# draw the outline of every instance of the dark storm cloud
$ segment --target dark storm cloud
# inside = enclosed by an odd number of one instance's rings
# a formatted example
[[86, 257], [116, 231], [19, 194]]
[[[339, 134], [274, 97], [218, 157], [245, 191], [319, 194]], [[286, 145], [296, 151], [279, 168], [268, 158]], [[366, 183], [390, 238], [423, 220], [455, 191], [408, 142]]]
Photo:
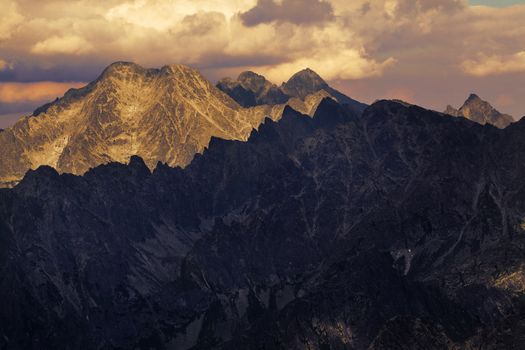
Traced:
[[333, 19], [334, 15], [331, 3], [321, 0], [283, 0], [279, 3], [273, 0], [258, 0], [256, 6], [240, 15], [243, 22], [246, 26], [255, 26], [263, 23], [282, 22], [287, 22], [299, 25], [311, 25], [325, 22]]
[[25, 112], [33, 110], [33, 109], [40, 104], [33, 102], [28, 102], [8, 103], [4, 103], [0, 102], [0, 116], [5, 115], [16, 115], [25, 113]]
[[4, 103], [0, 102], [0, 129], [3, 129], [12, 125], [19, 119], [23, 116], [31, 114], [34, 109], [43, 103], [28, 102], [14, 103]]
[[0, 129], [3, 129], [11, 126], [23, 116], [30, 114], [32, 113], [27, 110], [24, 110], [26, 111], [16, 113], [8, 114], [0, 114]]
[[106, 66], [112, 62], [108, 61], [107, 63], [93, 64], [88, 64], [84, 65], [80, 68], [78, 63], [74, 62], [58, 66], [53, 66], [49, 67], [36, 65], [28, 65], [23, 63], [17, 64], [12, 69], [8, 70], [0, 71], [0, 82], [26, 82], [49, 81], [63, 82], [78, 81], [92, 81], [99, 75]]

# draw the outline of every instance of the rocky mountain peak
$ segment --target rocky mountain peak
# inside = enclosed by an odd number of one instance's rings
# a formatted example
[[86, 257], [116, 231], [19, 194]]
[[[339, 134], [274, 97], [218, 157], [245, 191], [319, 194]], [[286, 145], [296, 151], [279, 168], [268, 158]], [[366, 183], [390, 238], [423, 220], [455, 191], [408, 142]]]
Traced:
[[327, 88], [328, 84], [315, 72], [308, 68], [307, 68], [294, 74], [287, 82], [283, 84], [282, 89], [290, 95], [302, 98], [316, 91]]
[[217, 88], [218, 88], [230, 96], [242, 106], [247, 107], [251, 107], [259, 105], [272, 105], [285, 103], [290, 97], [285, 94], [279, 87], [269, 81], [263, 76], [251, 71], [246, 71], [239, 74], [237, 80], [235, 80], [228, 78], [221, 79], [217, 84]]
[[471, 93], [466, 101], [467, 102], [474, 102], [478, 101], [479, 103], [479, 101], [483, 102], [480, 97], [476, 94], [475, 93]]
[[228, 139], [243, 140], [248, 137], [252, 129], [257, 127], [265, 117], [279, 118], [283, 109], [270, 107], [251, 110], [242, 108], [226, 94], [219, 90], [195, 69], [179, 64], [165, 66], [161, 68], [144, 68], [131, 62], [116, 62], [107, 67], [96, 80], [84, 87], [70, 90], [62, 97], [37, 109], [31, 117], [25, 117], [0, 135], [0, 186], [10, 186], [20, 180], [27, 171], [47, 164], [62, 172], [82, 174], [92, 167], [111, 162], [126, 163], [132, 155], [139, 155], [151, 170], [159, 161], [172, 166], [186, 166], [196, 154], [203, 151], [212, 136]]
[[463, 117], [483, 125], [487, 123], [500, 128], [504, 128], [513, 122], [514, 122], [514, 118], [508, 114], [504, 114], [495, 109], [490, 103], [482, 99], [476, 93], [471, 93], [460, 109], [456, 109], [449, 105], [444, 112], [446, 114], [458, 117]]
[[240, 73], [237, 79], [238, 81], [242, 83], [246, 83], [254, 81], [256, 81], [264, 84], [264, 83], [268, 82], [266, 78], [262, 75], [256, 73], [252, 71], [245, 71]]
[[269, 81], [263, 76], [251, 71], [242, 72], [236, 80], [229, 78], [221, 79], [216, 86], [236, 101], [242, 106], [249, 107], [260, 105], [290, 103], [295, 104], [292, 100], [301, 101], [308, 104], [307, 99], [313, 95], [327, 95], [333, 98], [342, 104], [349, 105], [352, 110], [357, 114], [361, 114], [367, 106], [364, 104], [352, 99], [328, 85], [317, 73], [307, 68], [296, 73], [286, 82], [279, 87]]
[[131, 62], [118, 61], [111, 64], [106, 68], [104, 70], [100, 76], [97, 80], [101, 80], [109, 78], [119, 78], [124, 77], [131, 74], [139, 74], [145, 71], [146, 69], [135, 63]]
[[244, 87], [256, 93], [262, 92], [264, 90], [269, 90], [276, 87], [263, 76], [258, 74], [251, 71], [244, 71], [238, 76], [237, 81]]
[[320, 84], [326, 84], [322, 77], [317, 73], [311, 69], [310, 68], [306, 68], [300, 71], [299, 71], [293, 75], [292, 76], [288, 81], [288, 83], [290, 83], [298, 81], [307, 81], [314, 82]]

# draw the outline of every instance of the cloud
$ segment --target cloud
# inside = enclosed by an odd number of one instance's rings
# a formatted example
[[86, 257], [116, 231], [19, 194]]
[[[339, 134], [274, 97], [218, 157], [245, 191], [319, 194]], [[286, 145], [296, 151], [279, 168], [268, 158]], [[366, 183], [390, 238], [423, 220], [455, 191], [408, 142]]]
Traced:
[[465, 60], [461, 66], [465, 73], [473, 76], [482, 77], [490, 75], [494, 75], [512, 73], [525, 72], [525, 51], [521, 51], [510, 55], [505, 56], [495, 55], [490, 55], [490, 56], [481, 54], [475, 59]]
[[18, 7], [15, 1], [7, 0], [0, 0], [0, 9], [2, 9], [0, 12], [0, 42], [3, 40], [9, 39], [18, 26], [23, 22], [24, 18], [18, 11]]
[[252, 1], [248, 0], [232, 0], [228, 1], [206, 0], [134, 0], [132, 1], [124, 1], [112, 7], [105, 13], [104, 17], [110, 21], [119, 21], [159, 31], [167, 30], [175, 25], [186, 16], [198, 14], [202, 12], [212, 12], [221, 13], [229, 17], [233, 15], [237, 12], [242, 11], [252, 6]]
[[12, 70], [14, 66], [13, 64], [2, 59], [0, 59], [0, 71], [8, 70]]
[[85, 83], [71, 82], [67, 83], [49, 82], [19, 83], [11, 82], [0, 82], [0, 128], [4, 128], [11, 125], [23, 115], [28, 115], [38, 107], [63, 95], [69, 88], [77, 88], [85, 85]]
[[366, 77], [374, 77], [381, 76], [385, 70], [395, 65], [396, 61], [393, 57], [380, 62], [367, 57], [361, 52], [354, 49], [338, 50], [336, 54], [332, 51], [322, 52], [309, 57], [299, 58], [293, 61], [261, 69], [264, 74], [273, 81], [282, 81], [294, 74], [300, 69], [305, 68], [311, 68], [327, 80], [339, 80], [358, 79]]
[[93, 50], [94, 48], [87, 40], [82, 37], [73, 35], [66, 36], [53, 36], [49, 38], [42, 41], [38, 42], [31, 48], [31, 52], [36, 54], [45, 55], [65, 54], [68, 55], [79, 55], [87, 53]]
[[301, 25], [306, 25], [317, 24], [332, 20], [334, 17], [333, 9], [331, 3], [323, 0], [282, 0], [278, 2], [274, 0], [258, 0], [256, 6], [240, 15], [240, 17], [246, 26], [254, 26], [265, 23], [270, 23], [274, 22], [281, 23], [286, 22]]
[[38, 82], [34, 83], [0, 83], [0, 102], [7, 104], [25, 102], [43, 102], [51, 100], [64, 94], [68, 89], [81, 87], [86, 84], [76, 82], [68, 83], [46, 82]]

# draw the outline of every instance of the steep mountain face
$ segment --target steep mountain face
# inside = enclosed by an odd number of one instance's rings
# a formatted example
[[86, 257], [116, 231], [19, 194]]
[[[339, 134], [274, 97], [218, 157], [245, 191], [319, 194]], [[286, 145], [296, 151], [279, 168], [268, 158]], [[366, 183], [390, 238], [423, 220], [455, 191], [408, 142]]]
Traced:
[[525, 175], [525, 123], [519, 122], [500, 130], [393, 101], [378, 101], [359, 117], [330, 99], [323, 99], [312, 119], [285, 106], [279, 122], [268, 119], [244, 142], [212, 138], [208, 148], [184, 169], [159, 164], [152, 173], [140, 158], [134, 156], [128, 165], [112, 163], [88, 171], [84, 176], [60, 175], [48, 166], [30, 172], [16, 188], [0, 190], [0, 295], [0, 348], [5, 349], [264, 349], [496, 349], [521, 347], [525, 326], [525, 188], [522, 180]]
[[[119, 62], [108, 67], [97, 80], [83, 88], [68, 91], [64, 97], [37, 109], [33, 116], [23, 118], [13, 126], [0, 134], [0, 187], [10, 186], [18, 182], [29, 169], [35, 169], [41, 165], [48, 165], [62, 172], [81, 174], [98, 165], [116, 161], [125, 163], [133, 155], [139, 155], [152, 170], [159, 161], [172, 166], [186, 166], [196, 154], [202, 152], [212, 137], [245, 141], [252, 129], [257, 128], [267, 115], [276, 120], [280, 117], [285, 105], [266, 105], [247, 109], [240, 106], [228, 96], [213, 86], [198, 72], [188, 67], [180, 65], [166, 66], [160, 69], [146, 69], [132, 63]], [[324, 95], [319, 92], [302, 100], [294, 99], [288, 103], [304, 113], [311, 114]]]
[[[217, 83], [217, 87], [221, 90], [226, 93], [242, 106], [249, 107], [260, 105], [270, 104], [270, 105], [287, 103], [286, 102], [291, 97], [286, 94], [274, 84], [266, 80], [266, 78], [251, 71], [241, 72], [236, 81], [226, 77]], [[304, 95], [303, 99], [307, 97]], [[311, 93], [317, 92], [317, 90]]]
[[229, 78], [225, 78], [218, 82], [217, 87], [221, 90], [226, 93], [240, 104], [247, 107], [265, 104], [283, 103], [293, 98], [300, 100], [304, 100], [310, 95], [314, 95], [323, 92], [330, 96], [342, 104], [348, 104], [354, 113], [361, 114], [367, 106], [367, 105], [352, 99], [338, 91], [330, 87], [319, 75], [312, 70], [307, 68], [295, 74], [285, 83], [284, 82], [280, 88], [266, 80], [266, 78], [253, 72], [244, 72], [240, 74], [236, 81]]
[[285, 92], [291, 96], [302, 97], [306, 96], [312, 92], [321, 90], [326, 89], [328, 85], [317, 73], [307, 67], [305, 70], [300, 71], [295, 74], [285, 83], [283, 83], [282, 88]]
[[444, 113], [450, 115], [458, 117], [463, 117], [483, 125], [486, 124], [490, 124], [500, 128], [504, 128], [515, 121], [513, 117], [509, 115], [500, 113], [487, 102], [483, 100], [474, 94], [471, 94], [460, 109], [458, 110], [449, 105], [447, 107]]
[[192, 158], [194, 153], [202, 151], [211, 136], [220, 136], [224, 138], [241, 139], [257, 124], [258, 120], [248, 120], [240, 113], [238, 105], [211, 85], [197, 72], [185, 66], [167, 66], [159, 70], [143, 68], [131, 63], [116, 63], [107, 68], [96, 81], [81, 89], [69, 91], [62, 99], [38, 109], [33, 116], [24, 118], [0, 136], [2, 166], [0, 170], [0, 180], [4, 182], [15, 181], [23, 176], [28, 169], [33, 169], [41, 165], [49, 165], [60, 171], [81, 174], [93, 166], [113, 161], [125, 162], [131, 155], [140, 154], [151, 167], [160, 161], [175, 165], [186, 165]]
[[312, 70], [307, 68], [293, 75], [287, 82], [282, 85], [281, 89], [287, 94], [301, 99], [317, 91], [324, 90], [326, 92], [340, 103], [349, 105], [352, 110], [358, 113], [362, 113], [367, 106], [367, 105], [355, 100], [354, 100], [329, 86], [317, 73]]

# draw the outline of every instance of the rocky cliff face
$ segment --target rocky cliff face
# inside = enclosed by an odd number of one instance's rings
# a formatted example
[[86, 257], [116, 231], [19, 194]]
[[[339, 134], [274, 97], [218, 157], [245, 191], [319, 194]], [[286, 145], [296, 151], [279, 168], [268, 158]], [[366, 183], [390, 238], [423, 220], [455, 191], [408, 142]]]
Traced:
[[513, 117], [509, 115], [500, 113], [487, 102], [483, 100], [474, 94], [471, 94], [460, 109], [458, 110], [449, 105], [447, 107], [444, 113], [450, 115], [458, 117], [463, 117], [483, 125], [486, 124], [490, 124], [500, 128], [504, 128], [515, 121]]
[[[202, 152], [212, 137], [237, 140], [246, 140], [253, 128], [257, 128], [266, 116], [276, 119], [280, 118], [285, 105], [265, 105], [252, 108], [244, 108], [208, 82], [199, 72], [182, 65], [166, 66], [160, 69], [146, 69], [132, 63], [119, 62], [108, 67], [97, 80], [83, 88], [69, 91], [63, 97], [36, 110], [33, 116], [23, 118], [13, 126], [0, 134], [0, 187], [10, 186], [19, 181], [28, 170], [43, 165], [51, 166], [61, 172], [81, 174], [98, 165], [116, 161], [125, 163], [133, 155], [139, 155], [152, 170], [159, 161], [172, 166], [186, 166], [196, 154]], [[303, 113], [311, 114], [325, 94], [319, 93], [300, 99], [289, 100], [289, 104]]]
[[347, 104], [355, 113], [360, 114], [364, 111], [366, 105], [351, 98], [332, 88], [316, 73], [312, 70], [307, 68], [294, 74], [287, 82], [278, 87], [267, 80], [262, 76], [252, 72], [244, 72], [240, 74], [236, 81], [229, 78], [225, 78], [218, 82], [217, 87], [226, 93], [240, 104], [247, 107], [265, 104], [270, 104], [283, 103], [293, 98], [300, 100], [305, 100], [308, 96], [322, 93], [328, 95], [342, 104]]
[[246, 71], [241, 73], [235, 81], [230, 78], [224, 78], [217, 83], [217, 87], [221, 90], [226, 93], [241, 105], [245, 107], [251, 107], [259, 105], [276, 104], [281, 104], [286, 102], [291, 97], [286, 94], [274, 84], [266, 80], [266, 78], [260, 75], [250, 71]]
[[522, 179], [525, 175], [525, 124], [519, 121], [503, 131], [393, 101], [378, 101], [359, 118], [346, 107], [324, 98], [312, 119], [285, 106], [280, 121], [266, 120], [247, 142], [212, 139], [208, 148], [184, 169], [159, 165], [152, 171], [136, 156], [126, 165], [111, 163], [88, 171], [84, 176], [60, 175], [48, 166], [30, 172], [16, 188], [0, 190], [0, 298], [0, 345], [6, 349], [241, 349], [460, 349], [520, 348], [525, 326], [524, 300], [525, 196]]

